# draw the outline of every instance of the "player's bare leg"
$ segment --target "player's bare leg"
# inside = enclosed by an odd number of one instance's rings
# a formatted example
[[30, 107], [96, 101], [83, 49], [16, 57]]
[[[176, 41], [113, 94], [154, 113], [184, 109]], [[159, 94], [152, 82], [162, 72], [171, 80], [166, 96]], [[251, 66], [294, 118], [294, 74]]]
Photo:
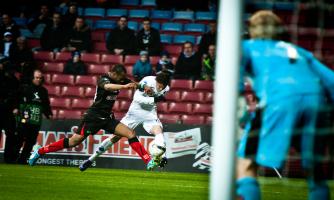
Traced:
[[256, 179], [257, 175], [257, 166], [255, 162], [253, 160], [244, 158], [238, 158], [237, 163], [237, 195], [242, 197], [243, 199], [248, 200], [259, 200], [261, 199], [260, 188], [258, 183]]

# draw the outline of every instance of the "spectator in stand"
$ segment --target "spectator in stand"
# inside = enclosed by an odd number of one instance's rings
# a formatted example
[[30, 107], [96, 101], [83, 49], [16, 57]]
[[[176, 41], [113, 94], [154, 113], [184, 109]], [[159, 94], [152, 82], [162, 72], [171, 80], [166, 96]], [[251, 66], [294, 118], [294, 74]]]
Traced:
[[13, 49], [13, 51], [10, 55], [10, 61], [13, 66], [14, 69], [22, 75], [20, 77], [21, 83], [29, 83], [34, 71], [35, 70], [37, 66], [34, 60], [33, 55], [31, 49], [27, 47], [27, 40], [26, 38], [21, 36], [17, 38], [16, 43]]
[[136, 37], [137, 41], [137, 45], [139, 52], [142, 51], [148, 51], [149, 55], [151, 56], [155, 56], [160, 55], [161, 49], [160, 35], [159, 31], [152, 27], [151, 26], [151, 21], [147, 16], [145, 19], [144, 17], [142, 24], [143, 28], [139, 31]]
[[76, 51], [72, 53], [72, 59], [68, 60], [66, 64], [63, 72], [64, 74], [79, 75], [85, 75], [87, 74], [87, 70], [86, 66], [82, 60], [81, 59], [81, 55], [79, 51]]
[[71, 2], [73, 3], [70, 3], [68, 9], [66, 13], [63, 17], [64, 26], [68, 29], [72, 29], [73, 28], [77, 17], [78, 17], [78, 13], [77, 4], [75, 2]]
[[41, 44], [42, 50], [49, 51], [57, 52], [61, 50], [61, 49], [64, 45], [65, 42], [66, 32], [65, 28], [62, 23], [60, 13], [54, 12], [52, 20], [53, 20], [53, 24], [51, 25], [46, 27], [43, 32], [40, 40]]
[[106, 45], [107, 49], [113, 54], [118, 55], [122, 55], [135, 54], [136, 50], [135, 43], [136, 40], [134, 31], [128, 28], [127, 23], [127, 17], [125, 16], [121, 16], [118, 21], [118, 26], [110, 31], [110, 33], [107, 38]]
[[36, 144], [36, 141], [42, 121], [42, 114], [44, 114], [47, 119], [51, 119], [52, 115], [48, 93], [47, 89], [42, 86], [43, 82], [43, 76], [41, 70], [34, 70], [32, 80], [30, 83], [31, 84], [23, 85], [19, 91], [18, 97], [19, 101], [18, 107], [14, 109], [13, 113], [17, 114], [18, 122], [18, 131], [19, 139], [16, 150], [18, 155], [23, 143], [24, 143], [23, 149], [19, 157], [17, 162], [20, 164], [27, 164], [27, 160], [30, 155], [33, 145]]
[[9, 14], [3, 14], [2, 17], [2, 24], [0, 26], [0, 32], [1, 40], [4, 34], [4, 33], [9, 32], [11, 33], [14, 40], [18, 37], [20, 36], [20, 32], [19, 27], [16, 25], [15, 20], [14, 22]]
[[15, 43], [13, 39], [12, 34], [11, 32], [5, 32], [3, 36], [4, 38], [1, 44], [0, 49], [0, 59], [4, 58], [9, 59], [10, 55], [13, 51], [14, 46], [15, 48]]
[[214, 79], [215, 72], [215, 68], [216, 48], [214, 44], [210, 44], [208, 50], [208, 54], [203, 56], [202, 69], [202, 79], [205, 80], [209, 80], [213, 81]]
[[85, 22], [85, 19], [82, 17], [77, 17], [73, 28], [69, 33], [65, 43], [65, 47], [62, 48], [62, 51], [67, 51], [74, 52], [72, 51], [89, 52], [91, 49], [92, 44], [91, 37], [91, 31], [89, 27]]
[[174, 67], [173, 63], [172, 63], [168, 52], [167, 51], [163, 51], [161, 54], [160, 60], [158, 62], [156, 66], [156, 72], [157, 74], [162, 72], [166, 72], [170, 75], [172, 76], [174, 73]]
[[52, 23], [49, 12], [49, 9], [47, 5], [42, 5], [40, 8], [40, 12], [39, 16], [34, 18], [28, 25], [28, 27], [32, 34], [34, 38], [40, 38], [42, 34], [42, 33], [46, 26], [50, 26]]
[[140, 54], [140, 58], [135, 64], [133, 68], [133, 72], [132, 73], [136, 81], [140, 81], [143, 77], [152, 75], [153, 70], [149, 60], [148, 52], [146, 51], [141, 51]]
[[217, 36], [216, 32], [217, 26], [216, 22], [212, 22], [209, 24], [210, 30], [208, 32], [203, 35], [202, 34], [201, 40], [199, 46], [199, 51], [200, 55], [203, 55], [208, 53], [208, 49], [209, 45], [216, 44], [216, 36]]
[[[8, 73], [7, 69], [8, 65], [5, 64], [9, 62], [2, 59], [0, 62], [0, 133], [3, 129], [6, 135], [6, 139], [4, 153], [4, 161], [7, 163], [15, 163], [17, 158], [15, 151], [15, 145], [17, 142], [17, 134], [15, 134], [15, 119], [13, 114], [13, 110], [15, 106], [15, 101], [17, 98], [17, 91], [19, 87], [19, 82], [12, 73]], [[0, 135], [0, 142], [1, 140], [1, 133]]]
[[195, 52], [193, 48], [193, 44], [192, 43], [187, 41], [183, 45], [183, 51], [178, 58], [175, 68], [174, 78], [177, 79], [191, 79], [196, 80], [200, 78], [201, 72], [201, 57], [198, 52]]

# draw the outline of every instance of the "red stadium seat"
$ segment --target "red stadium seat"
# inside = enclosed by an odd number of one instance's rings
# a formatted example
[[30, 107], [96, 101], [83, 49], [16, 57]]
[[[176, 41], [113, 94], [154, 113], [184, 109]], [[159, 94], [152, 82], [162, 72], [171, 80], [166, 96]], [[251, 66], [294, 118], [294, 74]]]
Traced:
[[104, 64], [122, 64], [123, 62], [123, 56], [121, 55], [114, 55], [102, 54], [101, 59], [101, 63]]
[[213, 93], [211, 92], [209, 92], [205, 94], [205, 100], [203, 100], [207, 103], [213, 103]]
[[61, 95], [63, 97], [83, 97], [84, 95], [84, 89], [83, 87], [71, 86], [64, 86], [63, 88], [62, 86]]
[[92, 99], [81, 99], [83, 98], [79, 99], [75, 98], [76, 99], [72, 99], [72, 109], [87, 109], [92, 105], [93, 101]]
[[181, 95], [179, 91], [172, 91], [174, 90], [167, 92], [167, 95], [166, 93], [165, 97], [167, 101], [172, 101], [177, 102], [175, 101], [180, 101], [180, 99]]
[[71, 99], [69, 98], [50, 98], [50, 102], [52, 109], [59, 108], [66, 109], [70, 109], [71, 101]]
[[164, 45], [164, 50], [168, 51], [170, 55], [174, 56], [178, 56], [182, 51], [182, 45]]
[[206, 123], [205, 122], [205, 118], [204, 116], [194, 115], [182, 115], [181, 118], [183, 124], [187, 124], [191, 125], [195, 124], [197, 125]]
[[204, 98], [204, 96], [202, 92], [192, 92], [186, 91], [182, 93], [181, 97], [181, 101], [186, 102], [203, 102]]
[[61, 119], [80, 119], [82, 115], [82, 112], [79, 110], [59, 110], [58, 113], [58, 117], [56, 118]]
[[171, 124], [175, 124], [180, 122], [180, 116], [177, 114], [159, 114], [159, 118], [162, 123]]
[[59, 96], [60, 94], [60, 86], [48, 85], [43, 86], [48, 90], [48, 94], [51, 96]]
[[92, 37], [91, 37], [93, 41], [105, 42], [105, 35], [106, 35], [105, 31], [93, 31], [92, 33]]
[[62, 63], [46, 62], [43, 64], [43, 68], [42, 68], [44, 72], [51, 73], [63, 73], [64, 68], [64, 64]]
[[127, 65], [133, 65], [139, 60], [140, 56], [134, 55], [127, 55], [126, 57], [125, 55], [124, 64]]
[[53, 84], [68, 85], [73, 85], [74, 83], [74, 76], [72, 75], [56, 74], [55, 73], [52, 77], [52, 82]]
[[132, 101], [121, 101], [119, 107], [119, 111], [127, 112], [130, 106], [131, 102]]
[[212, 124], [212, 116], [206, 116], [205, 124], [210, 125]]
[[213, 92], [213, 81], [206, 81], [200, 80], [196, 80], [194, 84], [194, 90], [196, 91], [200, 91]]
[[159, 56], [150, 56], [150, 63], [155, 66], [158, 62], [159, 62], [160, 58]]
[[55, 60], [58, 62], [63, 62], [67, 61], [72, 58], [72, 56], [70, 52], [57, 52], [55, 55]]
[[212, 105], [210, 104], [194, 104], [193, 113], [196, 114], [200, 114], [211, 115], [212, 113]]
[[82, 53], [81, 56], [81, 60], [88, 63], [100, 63], [100, 54], [94, 53]]
[[168, 113], [168, 103], [164, 102], [161, 102], [157, 104], [157, 112], [160, 113]]
[[106, 47], [106, 43], [104, 42], [94, 42], [94, 51], [96, 52], [100, 52], [104, 53], [109, 51], [107, 49]]
[[121, 112], [120, 109], [121, 100], [116, 100], [113, 106], [112, 111], [115, 112]]
[[96, 87], [86, 87], [85, 90], [85, 94], [84, 92], [85, 96], [86, 97], [91, 98], [95, 96], [96, 92]]
[[58, 110], [56, 109], [52, 109], [53, 118], [57, 118], [58, 114]]
[[131, 101], [133, 94], [132, 90], [120, 90], [120, 92], [118, 96], [117, 97], [118, 99], [122, 99], [129, 100]]
[[109, 72], [110, 68], [110, 67], [111, 66], [107, 65], [92, 64], [88, 66], [88, 72], [89, 74], [100, 75], [104, 74], [108, 72]]
[[51, 83], [52, 78], [52, 74], [46, 73], [43, 74], [44, 82], [45, 84], [50, 85]]
[[53, 52], [45, 51], [35, 51], [33, 54], [35, 60], [38, 61], [45, 61], [52, 62], [54, 60], [54, 56]]
[[40, 39], [35, 39], [29, 38], [27, 41], [27, 46], [30, 48], [40, 47], [41, 46], [40, 41]]
[[169, 110], [168, 108], [169, 113], [188, 114], [192, 112], [192, 104], [188, 103], [174, 103], [174, 102], [169, 104]]
[[76, 79], [75, 83], [76, 85], [89, 86], [96, 86], [97, 80], [96, 76], [84, 76], [79, 75], [75, 77], [77, 78]]
[[181, 90], [183, 91], [188, 90], [192, 90], [193, 86], [192, 87], [193, 83], [192, 80], [178, 80], [174, 79], [173, 81], [172, 79], [170, 85], [172, 90]]

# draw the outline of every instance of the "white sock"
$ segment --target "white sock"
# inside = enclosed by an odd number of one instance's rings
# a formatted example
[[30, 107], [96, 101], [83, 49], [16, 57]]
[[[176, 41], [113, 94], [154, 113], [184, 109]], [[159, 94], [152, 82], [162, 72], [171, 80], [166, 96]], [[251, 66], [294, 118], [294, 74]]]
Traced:
[[154, 140], [155, 144], [162, 147], [166, 147], [166, 143], [165, 142], [163, 133], [162, 133], [155, 135], [155, 139]]
[[111, 138], [106, 138], [98, 147], [95, 151], [94, 154], [89, 157], [89, 160], [92, 161], [93, 161], [99, 156], [109, 149], [113, 144], [113, 141], [112, 143]]

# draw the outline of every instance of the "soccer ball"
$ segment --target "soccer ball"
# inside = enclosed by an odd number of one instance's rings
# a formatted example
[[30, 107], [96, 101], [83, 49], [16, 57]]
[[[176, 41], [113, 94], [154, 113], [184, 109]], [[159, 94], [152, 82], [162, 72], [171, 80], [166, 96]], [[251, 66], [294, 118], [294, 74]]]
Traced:
[[155, 144], [154, 140], [150, 142], [149, 145], [149, 151], [152, 156], [158, 158], [162, 156], [165, 152], [165, 150], [166, 152], [165, 147], [161, 147]]

